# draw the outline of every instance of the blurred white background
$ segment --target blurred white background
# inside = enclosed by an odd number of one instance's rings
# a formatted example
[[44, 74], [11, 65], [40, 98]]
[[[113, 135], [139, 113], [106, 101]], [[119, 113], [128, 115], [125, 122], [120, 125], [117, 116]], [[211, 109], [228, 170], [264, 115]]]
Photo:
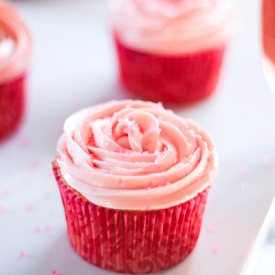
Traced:
[[[56, 142], [62, 131], [62, 124], [66, 117], [78, 109], [112, 99], [123, 99], [131, 96], [117, 85], [117, 74], [115, 54], [110, 33], [105, 0], [19, 0], [14, 2], [24, 13], [34, 34], [34, 53], [29, 84], [28, 107], [24, 122], [18, 133], [0, 146], [0, 275], [22, 275], [51, 274], [56, 269], [59, 275], [113, 274], [90, 266], [80, 259], [71, 249], [67, 239], [63, 211], [57, 188], [51, 170], [50, 162], [56, 154]], [[240, 30], [235, 39], [230, 43], [219, 85], [215, 94], [210, 98], [200, 103], [183, 107], [170, 106], [180, 115], [193, 118], [209, 131], [213, 137], [221, 162], [220, 171], [211, 194], [198, 246], [190, 259], [173, 269], [159, 273], [164, 274], [223, 275], [243, 274], [250, 275], [275, 275], [275, 262], [271, 260], [275, 255], [275, 220], [270, 219], [273, 211], [269, 211], [275, 192], [275, 99], [266, 83], [261, 67], [260, 22], [260, 0], [241, 1], [233, 0], [240, 12], [241, 23]], [[216, 229], [212, 234], [207, 231], [210, 225]], [[213, 253], [213, 247], [220, 247], [217, 252]]]

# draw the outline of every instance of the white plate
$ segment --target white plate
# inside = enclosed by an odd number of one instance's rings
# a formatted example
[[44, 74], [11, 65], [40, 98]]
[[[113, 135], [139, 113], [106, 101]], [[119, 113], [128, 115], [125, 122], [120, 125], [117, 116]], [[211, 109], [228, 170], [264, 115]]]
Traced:
[[[67, 239], [64, 214], [57, 187], [51, 171], [51, 161], [56, 153], [56, 142], [62, 131], [62, 123], [67, 116], [78, 109], [114, 98], [121, 99], [131, 96], [116, 86], [116, 61], [111, 38], [104, 14], [104, 1], [21, 1], [16, 3], [25, 11], [35, 36], [35, 53], [30, 83], [28, 110], [22, 129], [9, 140], [0, 146], [0, 274], [23, 275], [51, 274], [55, 269], [59, 275], [113, 274], [86, 263], [71, 248]], [[215, 274], [230, 275], [244, 273], [247, 261], [260, 232], [268, 214], [275, 192], [275, 126], [275, 100], [268, 88], [261, 69], [258, 29], [258, 2], [253, 0], [248, 11], [244, 5], [239, 8], [244, 9], [242, 30], [229, 48], [219, 86], [215, 94], [207, 100], [191, 106], [174, 109], [177, 113], [185, 117], [191, 117], [210, 132], [215, 142], [220, 158], [220, 169], [210, 194], [199, 241], [194, 251], [188, 259], [174, 268], [160, 273], [168, 274], [209, 275]]]

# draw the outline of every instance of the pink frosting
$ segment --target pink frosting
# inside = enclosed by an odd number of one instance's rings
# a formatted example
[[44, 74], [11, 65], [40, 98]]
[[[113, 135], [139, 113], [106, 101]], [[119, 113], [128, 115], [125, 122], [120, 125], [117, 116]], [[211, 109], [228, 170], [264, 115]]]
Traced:
[[29, 32], [26, 26], [17, 10], [9, 3], [5, 1], [0, 1], [0, 83], [10, 80], [24, 72], [29, 62], [31, 49], [31, 40]]
[[69, 117], [64, 124], [64, 132], [58, 143], [58, 151], [60, 155], [58, 162], [62, 175], [70, 186], [78, 191], [92, 203], [102, 206], [117, 209], [144, 210], [161, 209], [176, 205], [196, 196], [201, 191], [211, 184], [216, 174], [218, 162], [211, 139], [208, 134], [197, 126], [193, 121], [183, 119], [177, 116], [170, 110], [165, 110], [162, 105], [148, 102], [127, 100], [123, 101], [113, 101], [82, 110]]
[[176, 54], [189, 53], [209, 48], [217, 47], [226, 42], [236, 32], [236, 12], [232, 7], [229, 0], [132, 0], [111, 0], [110, 3], [112, 22], [115, 34], [124, 44], [132, 48], [147, 52], [163, 54]]

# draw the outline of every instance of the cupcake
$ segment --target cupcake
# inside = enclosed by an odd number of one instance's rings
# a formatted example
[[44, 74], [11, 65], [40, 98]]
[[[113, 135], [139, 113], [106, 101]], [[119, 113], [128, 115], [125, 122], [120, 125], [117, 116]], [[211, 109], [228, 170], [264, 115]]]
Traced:
[[7, 2], [5, 1], [0, 1], [0, 141], [14, 130], [22, 118], [25, 106], [26, 80], [31, 50], [31, 40], [29, 32], [17, 9]]
[[90, 263], [107, 270], [123, 273], [151, 273], [169, 268], [184, 260], [192, 251], [198, 239], [208, 193], [217, 171], [217, 156], [214, 150], [212, 141], [208, 134], [193, 121], [179, 117], [170, 110], [164, 109], [161, 104], [139, 101], [127, 100], [123, 101], [112, 101], [82, 110], [69, 117], [64, 124], [64, 132], [57, 144], [59, 155], [53, 160], [53, 169], [60, 192], [65, 212], [69, 239], [72, 246], [78, 254]]
[[111, 0], [110, 4], [111, 22], [118, 60], [120, 82], [125, 88], [141, 98], [157, 101], [176, 103], [186, 103], [199, 100], [208, 96], [215, 91], [218, 80], [227, 42], [236, 29], [236, 13], [227, 0]]

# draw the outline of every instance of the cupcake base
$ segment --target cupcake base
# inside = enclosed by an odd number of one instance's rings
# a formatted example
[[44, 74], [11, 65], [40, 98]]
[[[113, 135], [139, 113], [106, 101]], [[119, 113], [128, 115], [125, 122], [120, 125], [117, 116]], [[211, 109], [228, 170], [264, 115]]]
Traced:
[[67, 184], [61, 174], [58, 164], [55, 159], [53, 162], [53, 169], [59, 188], [65, 212], [69, 239], [72, 246], [79, 255], [91, 264], [110, 271], [135, 274], [156, 272], [167, 269], [174, 266], [184, 260], [192, 251], [197, 241], [199, 234], [209, 188], [209, 187], [192, 199], [179, 205], [165, 209], [157, 210], [138, 211], [124, 210], [116, 210], [98, 206], [90, 202], [79, 193]]
[[0, 141], [8, 136], [14, 130], [21, 120], [24, 112], [25, 106], [25, 101], [26, 79], [26, 74], [23, 74], [18, 77], [6, 83], [0, 84]]
[[213, 93], [217, 85], [225, 49], [225, 45], [216, 48], [203, 51], [192, 54], [188, 54], [180, 56], [165, 56], [140, 52], [129, 48], [123, 45], [115, 35], [115, 41], [118, 57], [120, 82], [126, 89], [142, 98], [153, 101], [161, 101], [165, 103], [187, 103], [196, 101], [204, 98]]

